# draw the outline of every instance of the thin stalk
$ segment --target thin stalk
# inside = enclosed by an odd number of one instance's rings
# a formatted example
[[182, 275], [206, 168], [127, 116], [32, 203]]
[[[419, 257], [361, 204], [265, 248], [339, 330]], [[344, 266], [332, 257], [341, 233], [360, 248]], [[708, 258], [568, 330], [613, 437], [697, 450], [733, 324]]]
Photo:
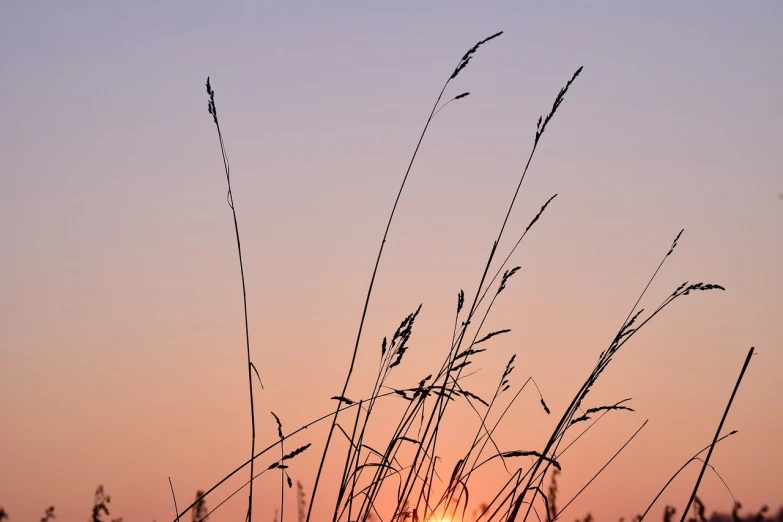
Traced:
[[177, 505], [177, 503], [174, 491], [173, 484], [170, 477], [168, 477], [174, 505], [175, 509], [176, 519], [178, 522], [180, 519], [180, 514]]
[[230, 168], [227, 154], [216, 112], [216, 108], [214, 100], [214, 93], [208, 78], [206, 86], [210, 98], [208, 107], [217, 128], [228, 188], [227, 195], [227, 201], [232, 213], [237, 246], [242, 287], [246, 345], [248, 378], [250, 403], [251, 431], [251, 457], [250, 470], [251, 482], [249, 491], [247, 521], [252, 522], [252, 511], [253, 489], [252, 479], [254, 472], [254, 463], [252, 458], [255, 453], [255, 441], [256, 437], [252, 375], [254, 370], [258, 373], [251, 359], [249, 335], [249, 326], [247, 306], [247, 296], [240, 237], [237, 217], [233, 200], [233, 196], [230, 179]]
[[709, 449], [691, 495], [681, 517], [681, 522], [684, 522], [691, 505], [694, 499], [714, 448], [718, 440], [724, 423], [742, 379], [752, 357], [754, 353], [754, 347], [751, 347], [747, 355], [741, 371], [729, 400], [715, 434], [712, 444], [709, 447]]

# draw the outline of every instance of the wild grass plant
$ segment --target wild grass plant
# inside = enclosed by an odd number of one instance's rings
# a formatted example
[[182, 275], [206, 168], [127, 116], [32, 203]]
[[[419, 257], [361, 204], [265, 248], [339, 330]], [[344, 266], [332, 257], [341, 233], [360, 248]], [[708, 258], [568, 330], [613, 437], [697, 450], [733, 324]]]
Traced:
[[[284, 443], [308, 427], [324, 421], [330, 425], [323, 447], [306, 512], [299, 503], [299, 521], [321, 520], [328, 512], [332, 522], [398, 521], [465, 520], [470, 508], [471, 482], [482, 473], [500, 468], [509, 477], [493, 498], [476, 510], [476, 522], [528, 520], [531, 514], [539, 520], [557, 520], [574, 499], [555, 509], [556, 488], [543, 493], [545, 477], [561, 471], [560, 457], [605, 415], [633, 411], [627, 398], [608, 404], [590, 405], [587, 399], [618, 351], [670, 305], [692, 294], [725, 290], [720, 284], [684, 282], [661, 302], [645, 313], [639, 306], [667, 259], [674, 253], [683, 232], [678, 233], [616, 332], [560, 417], [547, 442], [540, 448], [501, 448], [494, 437], [506, 413], [525, 389], [534, 389], [546, 414], [551, 412], [533, 377], [514, 384], [515, 355], [500, 372], [493, 396], [484, 398], [467, 388], [467, 378], [492, 340], [511, 329], [487, 331], [486, 321], [520, 267], [509, 265], [513, 254], [556, 197], [546, 200], [519, 237], [508, 239], [507, 225], [539, 144], [583, 69], [579, 66], [556, 95], [549, 111], [538, 119], [529, 154], [474, 290], [458, 291], [451, 345], [445, 347], [442, 365], [408, 388], [390, 388], [389, 377], [403, 361], [422, 305], [403, 318], [398, 327], [380, 342], [378, 367], [373, 388], [361, 399], [346, 396], [354, 371], [366, 319], [385, 246], [399, 202], [431, 122], [443, 108], [470, 95], [464, 91], [443, 102], [445, 94], [485, 44], [502, 35], [501, 31], [477, 42], [458, 61], [444, 83], [428, 115], [390, 211], [370, 279], [344, 384], [335, 397], [335, 411], [285, 435], [279, 417], [273, 413], [278, 429], [278, 440], [257, 453], [253, 373], [261, 384], [260, 373], [252, 362], [241, 244], [231, 184], [230, 168], [212, 86], [207, 78], [208, 110], [216, 127], [228, 186], [227, 199], [233, 217], [243, 294], [251, 424], [251, 457], [181, 512], [177, 511], [177, 520], [242, 469], [249, 468], [249, 480], [214, 509], [247, 486], [247, 521], [252, 522], [254, 493], [253, 484], [258, 477], [272, 470], [280, 471], [279, 521], [284, 522], [285, 490], [293, 485], [287, 470], [293, 458], [312, 447], [310, 442], [295, 444], [295, 449], [286, 453]], [[444, 417], [458, 404], [472, 411], [477, 423], [471, 443], [456, 462], [443, 468], [439, 460], [439, 443]], [[393, 429], [380, 440], [369, 440], [368, 427], [388, 401], [403, 401], [404, 408]], [[329, 477], [339, 485], [334, 499], [318, 495], [327, 456], [339, 451], [340, 477]], [[682, 516], [684, 521], [721, 431], [725, 413], [712, 443], [706, 447], [707, 457], [693, 457], [704, 465]], [[754, 349], [750, 350], [735, 388], [735, 394]], [[335, 448], [335, 437], [346, 441], [345, 450]], [[531, 465], [521, 466], [521, 457], [530, 458]], [[256, 463], [267, 459], [256, 473]], [[278, 458], [269, 453], [277, 447]]]
[[[590, 394], [617, 353], [655, 318], [675, 302], [691, 295], [725, 290], [720, 284], [685, 281], [658, 304], [646, 310], [639, 307], [664, 264], [674, 253], [684, 231], [678, 232], [630, 309], [563, 411], [554, 414], [559, 419], [547, 440], [539, 447], [501, 447], [496, 435], [510, 408], [525, 391], [534, 393], [545, 415], [553, 414], [533, 377], [517, 379], [516, 354], [498, 371], [492, 396], [482, 396], [469, 388], [469, 379], [488, 347], [511, 328], [488, 330], [488, 319], [521, 268], [511, 263], [514, 252], [547, 212], [557, 194], [544, 201], [521, 233], [511, 238], [507, 225], [541, 140], [583, 71], [578, 66], [556, 95], [550, 109], [537, 120], [528, 156], [473, 289], [456, 291], [451, 343], [442, 347], [442, 363], [405, 388], [391, 387], [390, 378], [405, 359], [422, 306], [410, 311], [388, 335], [376, 343], [362, 344], [364, 328], [387, 239], [401, 198], [432, 120], [446, 107], [467, 97], [469, 92], [446, 96], [482, 47], [503, 34], [499, 31], [470, 47], [449, 72], [426, 119], [391, 208], [371, 274], [344, 383], [334, 396], [334, 410], [296, 429], [285, 431], [280, 416], [270, 411], [269, 419], [277, 428], [277, 438], [259, 451], [256, 439], [256, 384], [262, 388], [261, 372], [253, 363], [241, 239], [231, 182], [231, 171], [211, 81], [207, 79], [208, 110], [217, 131], [227, 186], [227, 202], [232, 214], [242, 289], [251, 440], [249, 458], [207, 490], [197, 492], [195, 500], [180, 511], [171, 483], [176, 522], [188, 516], [195, 522], [203, 522], [235, 495], [247, 488], [246, 522], [251, 522], [259, 500], [253, 482], [270, 472], [280, 476], [279, 496], [259, 499], [276, 505], [275, 522], [293, 516], [284, 510], [286, 495], [294, 494], [290, 467], [304, 451], [314, 451], [313, 442], [301, 438], [306, 428], [322, 423], [329, 425], [320, 456], [308, 499], [303, 482], [296, 480], [297, 522], [323, 521], [340, 522], [430, 522], [453, 521], [500, 522], [559, 520], [572, 503], [645, 426], [646, 420], [574, 497], [560, 503], [556, 479], [562, 470], [561, 457], [580, 441], [581, 437], [605, 416], [633, 411], [630, 399], [619, 398], [610, 404], [592, 404]], [[705, 522], [704, 506], [697, 494], [702, 475], [711, 467], [709, 460], [717, 443], [736, 432], [722, 435], [723, 423], [754, 351], [751, 347], [712, 442], [686, 462], [663, 489], [688, 465], [700, 461], [701, 471], [689, 499], [680, 512], [684, 522], [693, 504], [696, 515], [690, 522]], [[455, 462], [440, 461], [444, 420], [456, 407], [475, 422], [470, 441]], [[347, 396], [360, 348], [377, 350], [378, 362], [372, 388], [362, 397]], [[507, 478], [491, 499], [471, 498], [471, 485], [486, 472]], [[382, 438], [370, 437], [371, 427], [392, 400], [403, 406], [392, 428]], [[338, 485], [334, 497], [320, 493], [327, 457], [340, 460], [338, 475], [328, 479]], [[207, 498], [240, 472], [248, 473], [245, 484], [206, 507]], [[107, 515], [110, 499], [101, 486], [95, 493], [92, 521]], [[666, 522], [673, 520], [676, 509], [667, 505], [664, 514]], [[641, 522], [660, 495], [636, 518]], [[544, 492], [546, 477], [550, 477], [549, 489]], [[736, 505], [733, 522], [740, 520]], [[0, 521], [8, 515], [0, 508]]]

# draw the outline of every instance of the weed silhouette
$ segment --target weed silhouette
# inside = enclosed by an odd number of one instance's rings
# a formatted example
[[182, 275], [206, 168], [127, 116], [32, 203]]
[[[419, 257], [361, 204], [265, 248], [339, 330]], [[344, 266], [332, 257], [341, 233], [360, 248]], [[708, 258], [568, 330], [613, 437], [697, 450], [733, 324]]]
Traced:
[[[308, 501], [302, 482], [296, 481], [297, 522], [310, 522], [317, 500], [324, 517], [331, 516], [332, 522], [432, 522], [444, 519], [467, 520], [467, 513], [472, 513], [474, 522], [527, 522], [531, 515], [548, 522], [561, 519], [565, 510], [613, 461], [645, 426], [646, 420], [575, 495], [563, 503], [558, 498], [557, 476], [563, 471], [562, 456], [605, 416], [627, 415], [635, 411], [628, 397], [595, 404], [593, 391], [618, 352], [653, 320], [687, 297], [707, 292], [715, 294], [726, 290], [721, 284], [685, 281], [656, 305], [640, 308], [652, 284], [681, 241], [683, 230], [679, 230], [649, 279], [564, 410], [554, 414], [557, 423], [543, 446], [501, 448], [495, 434], [510, 408], [526, 390], [534, 396], [537, 416], [553, 414], [534, 376], [521, 376], [515, 369], [516, 355], [511, 356], [504, 368], [494, 369], [497, 379], [494, 392], [484, 394], [469, 386], [469, 377], [474, 374], [484, 353], [507, 340], [511, 327], [489, 328], [488, 319], [505, 298], [522, 268], [511, 264], [511, 257], [529, 234], [536, 233], [557, 194], [542, 203], [522, 232], [509, 239], [508, 225], [539, 145], [584, 71], [580, 65], [557, 92], [550, 109], [538, 118], [526, 160], [519, 176], [486, 258], [478, 268], [476, 288], [458, 291], [451, 341], [442, 346], [443, 361], [405, 386], [395, 383], [400, 366], [410, 364], [414, 331], [426, 315], [423, 304], [412, 304], [400, 322], [389, 325], [388, 335], [373, 342], [377, 363], [370, 390], [349, 393], [370, 304], [387, 240], [399, 203], [421, 147], [435, 117], [448, 106], [469, 96], [468, 90], [446, 97], [452, 82], [465, 80], [464, 71], [481, 47], [502, 35], [499, 31], [471, 46], [450, 71], [427, 117], [394, 199], [373, 265], [344, 382], [328, 413], [294, 430], [284, 430], [280, 415], [265, 418], [276, 427], [276, 440], [264, 449], [257, 449], [254, 380], [263, 388], [260, 373], [252, 358], [244, 265], [228, 155], [217, 113], [214, 88], [207, 77], [208, 110], [217, 131], [227, 186], [226, 200], [231, 211], [242, 286], [251, 431], [250, 458], [208, 489], [197, 491], [193, 502], [180, 512], [171, 486], [177, 522], [189, 512], [192, 522], [204, 522], [229, 499], [248, 487], [246, 522], [253, 522], [255, 480], [266, 472], [280, 473], [280, 505], [275, 508], [274, 522], [284, 522], [285, 491], [294, 487], [290, 467], [313, 443], [291, 440], [309, 427], [322, 422], [329, 426]], [[699, 461], [702, 466], [687, 502], [682, 508], [664, 507], [663, 522], [673, 522], [678, 512], [684, 522], [783, 522], [783, 510], [771, 517], [766, 506], [756, 513], [741, 515], [738, 501], [730, 514], [708, 513], [697, 492], [706, 471], [718, 472], [709, 462], [717, 444], [736, 433], [723, 434], [723, 426], [755, 348], [751, 347], [711, 442], [686, 462], [669, 480], [644, 512], [631, 519], [642, 522], [662, 493], [687, 465]], [[444, 418], [457, 407], [463, 408], [476, 427], [456, 462], [442, 462]], [[504, 482], [489, 501], [471, 506], [470, 489], [483, 473], [496, 473]], [[206, 497], [248, 465], [249, 479], [208, 511]], [[327, 457], [339, 451], [338, 467], [329, 481], [336, 485], [334, 498], [327, 498], [319, 489]], [[100, 484], [95, 492], [91, 521], [104, 522], [109, 515], [110, 497]], [[371, 440], [378, 413], [392, 402], [396, 419], [379, 440]], [[48, 508], [42, 522], [55, 520], [54, 507]], [[0, 507], [0, 522], [9, 519], [8, 513]], [[580, 522], [595, 522], [591, 513], [587, 513]], [[545, 477], [551, 477], [548, 492], [544, 492]], [[332, 444], [336, 438], [346, 445]]]
[[[683, 283], [648, 313], [638, 307], [683, 234], [680, 230], [621, 324], [574, 396], [542, 449], [520, 448], [501, 450], [494, 437], [496, 429], [520, 394], [532, 383], [546, 416], [552, 413], [532, 375], [518, 385], [512, 383], [515, 355], [508, 362], [491, 397], [484, 398], [464, 386], [479, 356], [512, 329], [484, 330], [485, 323], [520, 267], [509, 267], [509, 259], [544, 214], [557, 194], [546, 200], [501, 261], [497, 250], [505, 243], [507, 225], [540, 142], [584, 68], [578, 67], [555, 97], [550, 110], [538, 119], [531, 148], [473, 294], [467, 300], [464, 290], [459, 290], [451, 342], [440, 368], [406, 389], [389, 385], [396, 368], [403, 364], [422, 304], [402, 319], [392, 334], [381, 339], [375, 383], [366, 398], [348, 397], [347, 390], [352, 378], [373, 291], [387, 239], [401, 197], [424, 138], [434, 117], [450, 104], [471, 94], [465, 91], [441, 103], [447, 88], [465, 69], [480, 47], [503, 34], [498, 32], [477, 42], [463, 55], [443, 85], [430, 112], [407, 167], [390, 212], [374, 264], [345, 381], [340, 392], [332, 397], [336, 404], [335, 410], [285, 435], [280, 418], [272, 412], [277, 428], [277, 441], [261, 451], [255, 452], [256, 429], [252, 375], [261, 378], [251, 358], [243, 261], [227, 153], [217, 114], [214, 90], [207, 79], [208, 110], [217, 129], [228, 189], [227, 200], [232, 212], [242, 281], [252, 436], [250, 458], [202, 494], [178, 516], [197, 508], [211, 492], [245, 467], [250, 466], [250, 479], [201, 518], [193, 514], [193, 521], [202, 520], [249, 484], [247, 522], [252, 522], [253, 481], [268, 470], [281, 470], [281, 500], [274, 520], [283, 522], [286, 483], [290, 489], [293, 483], [288, 471], [289, 461], [310, 447], [309, 442], [286, 454], [285, 441], [318, 422], [328, 421], [330, 425], [313, 484], [309, 504], [304, 499], [303, 487], [297, 482], [297, 522], [310, 522], [326, 460], [336, 434], [348, 441], [331, 510], [332, 522], [400, 521], [427, 522], [442, 518], [467, 518], [471, 480], [491, 464], [500, 463], [509, 478], [492, 499], [475, 510], [475, 521], [527, 522], [532, 510], [540, 520], [540, 511], [553, 521], [601, 474], [645, 426], [646, 420], [582, 488], [558, 510], [556, 476], [561, 470], [560, 457], [605, 415], [634, 411], [627, 398], [608, 404], [589, 405], [590, 393], [619, 350], [673, 303], [693, 294], [726, 290], [715, 283]], [[479, 423], [472, 441], [438, 492], [435, 486], [442, 479], [437, 469], [440, 428], [447, 411], [457, 404], [467, 405]], [[687, 463], [699, 460], [704, 464], [680, 522], [694, 504], [699, 522], [704, 522], [704, 505], [695, 497], [702, 477], [708, 466], [715, 445], [729, 435], [721, 436], [722, 425], [753, 352], [752, 347], [712, 443]], [[367, 440], [368, 428], [378, 408], [392, 400], [402, 401], [403, 411], [396, 424], [378, 444]], [[280, 457], [255, 474], [255, 462], [279, 445]], [[541, 488], [548, 473], [553, 479], [547, 496]], [[566, 435], [585, 425], [572, 442], [565, 444]], [[390, 504], [385, 515], [377, 510], [383, 499]], [[514, 387], [519, 388], [509, 400], [504, 394]], [[530, 458], [531, 466], [524, 468], [517, 463]], [[674, 511], [666, 508], [665, 519], [674, 516]], [[649, 509], [634, 519], [640, 522]], [[351, 409], [353, 415], [340, 417]], [[593, 522], [590, 513], [584, 522]]]

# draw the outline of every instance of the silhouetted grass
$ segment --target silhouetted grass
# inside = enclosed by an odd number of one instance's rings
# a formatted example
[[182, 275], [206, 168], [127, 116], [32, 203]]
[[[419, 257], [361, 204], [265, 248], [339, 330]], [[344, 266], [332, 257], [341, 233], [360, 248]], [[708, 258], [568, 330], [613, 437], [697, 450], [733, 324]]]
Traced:
[[[515, 356], [511, 358], [501, 374], [493, 396], [484, 398], [463, 386], [478, 356], [491, 347], [496, 338], [511, 331], [509, 327], [487, 332], [483, 328], [489, 316], [520, 267], [506, 268], [512, 255], [557, 195], [548, 198], [501, 261], [496, 260], [499, 248], [504, 242], [507, 225], [541, 139], [583, 70], [579, 66], [557, 94], [548, 113], [539, 117], [530, 151], [470, 300], [461, 289], [458, 294], [452, 341], [438, 370], [422, 378], [415, 387], [397, 389], [388, 385], [393, 369], [403, 364], [422, 304], [402, 319], [395, 331], [380, 342], [378, 368], [372, 389], [365, 398], [348, 397], [347, 390], [352, 377], [373, 290], [390, 227], [420, 147], [434, 117], [448, 104], [467, 97], [466, 91], [441, 104], [447, 88], [467, 66], [481, 46], [503, 34], [499, 32], [478, 42], [463, 55], [440, 91], [426, 121], [400, 185], [385, 228], [371, 276], [343, 389], [331, 399], [336, 400], [336, 410], [284, 436], [278, 415], [272, 414], [277, 424], [278, 440], [256, 454], [252, 372], [258, 373], [250, 358], [248, 322], [240, 241], [230, 182], [228, 161], [214, 103], [214, 93], [208, 80], [209, 112], [217, 126], [228, 186], [228, 199], [233, 215], [243, 286], [247, 350], [253, 432], [252, 457], [203, 494], [179, 516], [203, 502], [204, 498], [249, 463], [250, 467], [248, 521], [252, 518], [253, 481], [266, 471], [281, 469], [280, 522], [284, 515], [285, 485], [292, 486], [287, 462], [309, 447], [309, 442], [286, 455], [283, 442], [309, 426], [328, 419], [330, 426], [313, 485], [309, 503], [304, 500], [302, 484], [298, 482], [297, 504], [299, 522], [309, 522], [318, 493], [318, 487], [335, 433], [346, 441], [336, 496], [333, 500], [332, 521], [428, 521], [446, 516], [465, 519], [470, 501], [470, 480], [487, 466], [499, 462], [509, 477], [492, 500], [475, 511], [477, 520], [513, 522], [520, 518], [526, 521], [532, 510], [539, 519], [542, 512], [548, 520], [556, 519], [637, 435], [646, 421], [563, 508], [557, 511], [555, 474], [561, 471], [560, 457], [606, 414], [633, 410], [625, 399], [609, 404], [587, 406], [588, 396], [618, 351], [646, 325], [677, 300], [696, 292], [724, 290], [722, 286], [709, 283], [683, 283], [647, 314], [638, 307], [667, 259], [674, 253], [683, 231], [679, 232], [621, 324], [565, 410], [542, 449], [528, 448], [501, 449], [492, 436], [509, 409], [529, 383], [533, 383], [545, 414], [551, 413], [535, 380], [529, 376], [499, 412], [502, 395], [510, 389]], [[439, 432], [448, 409], [456, 403], [466, 404], [476, 417], [478, 425], [472, 441], [440, 487], [435, 484], [444, 478], [437, 472]], [[367, 440], [368, 426], [380, 406], [388, 400], [404, 400], [404, 408], [394, 428], [379, 442]], [[281, 456], [260, 473], [254, 474], [254, 462], [279, 444]], [[547, 496], [543, 491], [543, 481], [553, 467], [555, 473]], [[377, 511], [382, 498], [390, 499], [392, 507], [385, 514]], [[582, 424], [587, 427], [566, 445], [566, 435]], [[531, 465], [525, 469], [516, 462], [521, 458], [531, 459]], [[701, 474], [686, 509], [695, 501]], [[245, 486], [241, 486], [213, 509], [217, 509]], [[709, 452], [719, 440], [722, 421]], [[703, 462], [702, 474], [708, 465], [709, 453]], [[347, 410], [352, 410], [352, 416], [340, 418]]]
[[[490, 469], [507, 474], [507, 479], [489, 502], [480, 504], [473, 511], [475, 521], [502, 522], [527, 521], [532, 511], [539, 520], [556, 520], [645, 426], [646, 421], [559, 511], [555, 477], [561, 472], [561, 456], [606, 415], [633, 411], [626, 398], [609, 404], [588, 405], [588, 399], [598, 380], [622, 347], [673, 302], [697, 292], [724, 290], [722, 286], [709, 283], [683, 283], [647, 314], [638, 307], [664, 264], [676, 249], [682, 230], [675, 238], [625, 318], [574, 395], [542, 448], [501, 448], [493, 436], [510, 408], [531, 382], [544, 414], [552, 414], [536, 381], [529, 375], [520, 385], [514, 384], [515, 354], [499, 374], [493, 396], [482, 397], [465, 385], [481, 355], [512, 329], [485, 330], [485, 323], [521, 267], [508, 267], [510, 258], [533, 227], [538, 224], [556, 195], [546, 200], [500, 262], [498, 248], [504, 248], [508, 222], [539, 144], [583, 69], [579, 66], [556, 95], [550, 111], [538, 119], [530, 151], [470, 299], [462, 289], [458, 293], [452, 337], [440, 367], [407, 388], [393, 388], [389, 382], [395, 368], [405, 363], [413, 331], [422, 310], [421, 304], [404, 317], [394, 331], [375, 345], [379, 358], [374, 384], [365, 397], [353, 397], [348, 394], [371, 298], [388, 234], [399, 202], [426, 133], [434, 117], [448, 104], [468, 96], [467, 91], [441, 103], [448, 87], [464, 70], [481, 46], [503, 34], [499, 32], [474, 44], [461, 58], [442, 87], [427, 118], [394, 200], [375, 260], [346, 377], [340, 392], [332, 397], [336, 404], [335, 410], [285, 435], [279, 416], [272, 413], [277, 429], [276, 441], [257, 453], [253, 373], [262, 381], [251, 357], [246, 291], [240, 238], [232, 190], [229, 163], [215, 104], [215, 92], [207, 79], [208, 109], [217, 130], [228, 189], [227, 200], [232, 213], [242, 282], [251, 425], [251, 457], [206, 491], [199, 491], [190, 506], [180, 512], [174, 499], [177, 522], [190, 511], [193, 522], [202, 522], [233, 496], [249, 485], [246, 522], [252, 522], [254, 480], [270, 470], [280, 470], [280, 505], [274, 518], [283, 522], [286, 490], [294, 486], [288, 467], [297, 456], [311, 447], [311, 443], [297, 443], [292, 451], [285, 452], [287, 441], [312, 425], [328, 420], [330, 424], [308, 502], [301, 482], [297, 481], [297, 522], [309, 522], [316, 499], [331, 503], [331, 522], [403, 521], [428, 522], [447, 517], [465, 520], [470, 504], [470, 485], [477, 475]], [[456, 405], [466, 405], [469, 417], [475, 415], [476, 426], [472, 441], [453, 465], [438, 470], [440, 436], [446, 413]], [[334, 435], [346, 440], [340, 475], [330, 478], [338, 485], [335, 499], [320, 499], [318, 488], [328, 453], [338, 451], [332, 443]], [[369, 427], [379, 409], [390, 401], [404, 401], [395, 425], [381, 440], [368, 440]], [[249, 480], [207, 511], [205, 498], [249, 464]], [[706, 522], [704, 506], [696, 495], [699, 483], [720, 436], [728, 405], [700, 472], [681, 522], [693, 504], [697, 516], [692, 522]], [[109, 497], [100, 485], [96, 492], [92, 515], [93, 522], [109, 515]], [[669, 522], [676, 510], [667, 506], [663, 517]], [[543, 493], [546, 474], [553, 478], [547, 494]], [[273, 460], [266, 454], [279, 446], [279, 457]], [[565, 437], [584, 426], [583, 430], [567, 443]], [[740, 521], [738, 503], [731, 521]], [[259, 465], [262, 470], [256, 474], [256, 459], [268, 459]], [[391, 506], [381, 514], [378, 507], [387, 502]], [[743, 374], [753, 352], [752, 348], [743, 368]], [[0, 507], [0, 521], [8, 516]], [[700, 460], [700, 451], [689, 462]], [[593, 521], [589, 513], [584, 522]]]
[[250, 482], [248, 502], [247, 521], [252, 522], [252, 515], [254, 464], [255, 444], [256, 432], [254, 399], [252, 375], [254, 371], [263, 389], [258, 370], [252, 362], [251, 357], [249, 334], [249, 325], [247, 307], [247, 297], [239, 229], [231, 185], [230, 166], [217, 114], [215, 102], [215, 93], [210, 84], [209, 78], [207, 78], [206, 89], [209, 97], [208, 106], [208, 112], [212, 115], [218, 134], [227, 184], [227, 202], [232, 212], [238, 255], [242, 287], [246, 346], [251, 426], [251, 441]]
[[[468, 64], [480, 46], [501, 35], [502, 30], [478, 42], [465, 53], [450, 76], [444, 84], [437, 98], [427, 119], [404, 176], [389, 216], [373, 270], [367, 292], [351, 360], [343, 388], [339, 396], [344, 397], [346, 393], [353, 371], [373, 288], [386, 241], [400, 198], [425, 135], [433, 118], [438, 110], [438, 106], [448, 86]], [[342, 403], [338, 402], [321, 458], [313, 487], [312, 499], [309, 505], [306, 521], [309, 522], [317, 492], [318, 485], [334, 431], [337, 423]], [[355, 472], [359, 461], [359, 454], [362, 449], [361, 445], [356, 447], [357, 455], [353, 455], [354, 447], [351, 443], [345, 461], [354, 465]], [[449, 100], [447, 104], [453, 101], [464, 98], [469, 93], [463, 93]], [[342, 499], [338, 497], [338, 505], [335, 509], [335, 519], [339, 509], [339, 503]], [[349, 506], [353, 508], [353, 495], [349, 501]], [[400, 361], [403, 352], [398, 354], [397, 365]], [[369, 417], [369, 412], [365, 418], [364, 427]], [[341, 491], [345, 488], [345, 484], [341, 483]], [[371, 398], [371, 403], [374, 404], [375, 399]], [[349, 509], [348, 516], [350, 520], [351, 514]], [[373, 395], [377, 395], [375, 389]], [[343, 480], [347, 479], [344, 474]], [[382, 464], [379, 468], [387, 464]]]
[[50, 506], [50, 507], [46, 509], [44, 516], [41, 518], [41, 522], [48, 522], [52, 519], [56, 518], [55, 514], [55, 510], [54, 506]]
[[196, 500], [196, 504], [192, 511], [192, 522], [206, 521], [208, 518], [208, 510], [206, 502], [203, 498], [204, 493], [202, 490], [198, 490], [195, 496]]
[[[769, 507], [765, 504], [756, 513], [740, 514], [739, 512], [742, 507], [741, 502], [735, 502], [730, 513], [713, 512], [708, 516], [706, 507], [699, 497], [695, 495], [691, 512], [691, 516], [686, 518], [687, 522], [783, 522], [783, 506], [779, 507], [777, 512], [771, 513]], [[662, 522], [673, 522], [675, 514], [679, 511], [674, 506], [666, 505], [662, 517]], [[577, 518], [575, 522], [598, 522], [589, 511], [582, 519]], [[633, 522], [637, 522], [642, 519], [642, 515], [637, 515], [632, 518]], [[625, 517], [619, 519], [619, 522], [625, 522]], [[550, 507], [553, 503], [550, 499]], [[687, 515], [687, 511], [683, 514]]]
[[[99, 485], [96, 489], [94, 496], [94, 501], [91, 516], [91, 522], [103, 522], [103, 515], [109, 516], [110, 514], [108, 506], [111, 501], [111, 497], [105, 493], [103, 485]], [[111, 522], [122, 522], [122, 517], [120, 517], [111, 519]]]

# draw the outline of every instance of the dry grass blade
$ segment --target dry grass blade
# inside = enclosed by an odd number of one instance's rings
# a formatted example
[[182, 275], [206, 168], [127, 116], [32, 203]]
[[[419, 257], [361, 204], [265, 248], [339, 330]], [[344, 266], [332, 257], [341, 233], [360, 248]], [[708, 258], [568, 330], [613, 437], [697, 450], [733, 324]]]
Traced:
[[264, 386], [262, 382], [258, 371], [255, 365], [251, 361], [250, 365], [257, 377], [259, 384], [260, 385], [263, 390], [264, 388]]
[[175, 509], [175, 514], [176, 518], [175, 520], [179, 521], [180, 519], [180, 514], [177, 505], [176, 497], [174, 491], [173, 484], [170, 477], [168, 477], [168, 481], [169, 481], [174, 505]]

